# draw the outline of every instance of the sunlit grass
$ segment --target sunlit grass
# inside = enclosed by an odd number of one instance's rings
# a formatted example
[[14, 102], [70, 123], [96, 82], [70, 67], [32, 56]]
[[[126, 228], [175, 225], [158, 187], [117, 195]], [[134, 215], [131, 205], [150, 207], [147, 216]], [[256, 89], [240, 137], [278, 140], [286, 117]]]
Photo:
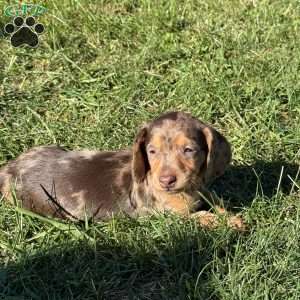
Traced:
[[[32, 146], [57, 143], [71, 149], [120, 149], [130, 145], [139, 126], [167, 110], [184, 110], [213, 125], [225, 135], [232, 144], [233, 154], [233, 166], [211, 188], [235, 210], [242, 213], [250, 226], [250, 232], [243, 235], [222, 227], [213, 231], [202, 230], [192, 221], [169, 215], [132, 220], [127, 218], [98, 223], [70, 224], [60, 221], [44, 219], [1, 202], [0, 225], [0, 298], [9, 299], [274, 299], [299, 299], [300, 253], [299, 213], [300, 109], [299, 53], [300, 35], [300, 3], [296, 1], [86, 1], [61, 1], [53, 0], [46, 3], [47, 13], [38, 19], [46, 28], [37, 49], [12, 48], [7, 40], [1, 40], [0, 53], [0, 166]], [[1, 27], [11, 19], [3, 17]]]

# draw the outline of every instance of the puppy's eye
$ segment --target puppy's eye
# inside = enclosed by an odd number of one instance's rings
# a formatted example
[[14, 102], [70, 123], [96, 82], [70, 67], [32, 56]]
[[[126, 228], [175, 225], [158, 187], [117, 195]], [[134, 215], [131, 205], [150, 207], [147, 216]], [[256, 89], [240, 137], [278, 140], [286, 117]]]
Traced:
[[149, 148], [148, 151], [149, 154], [152, 155], [156, 154], [156, 150], [153, 148]]
[[195, 150], [190, 147], [185, 147], [184, 149], [184, 153], [187, 154], [193, 153]]

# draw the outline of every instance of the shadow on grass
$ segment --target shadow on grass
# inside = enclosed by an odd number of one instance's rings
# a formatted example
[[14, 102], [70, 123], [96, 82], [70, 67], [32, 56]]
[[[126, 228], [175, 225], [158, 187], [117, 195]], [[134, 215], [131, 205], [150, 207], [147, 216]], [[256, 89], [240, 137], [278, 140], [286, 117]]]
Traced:
[[[155, 217], [152, 221], [144, 223], [137, 220], [117, 220], [117, 229], [109, 230], [101, 224], [94, 224], [89, 235], [95, 237], [96, 243], [92, 245], [86, 241], [73, 241], [67, 237], [55, 241], [61, 233], [46, 236], [45, 244], [29, 246], [36, 249], [18, 255], [17, 262], [0, 268], [0, 298], [7, 299], [143, 299], [216, 299], [222, 298], [218, 293], [217, 285], [222, 283], [228, 273], [227, 264], [228, 258], [234, 254], [237, 238], [237, 233], [221, 230], [207, 231], [200, 228], [191, 221], [180, 223], [165, 219], [157, 223]], [[280, 162], [265, 162], [259, 161], [251, 166], [233, 166], [211, 187], [226, 201], [230, 201], [233, 206], [249, 206], [257, 194], [263, 194], [269, 198], [276, 194], [282, 167], [284, 167], [280, 187], [282, 193], [289, 194], [293, 184], [288, 175], [295, 179], [299, 166]]]
[[[212, 190], [216, 191], [217, 195], [223, 198], [226, 203], [228, 202], [233, 207], [241, 207], [250, 206], [256, 195], [263, 195], [270, 198], [276, 195], [279, 183], [280, 181], [280, 186], [279, 188], [282, 193], [288, 195], [291, 191], [293, 185], [293, 181], [289, 177], [295, 180], [299, 169], [299, 165], [278, 161], [273, 162], [257, 161], [253, 165], [247, 166], [231, 166], [225, 174], [225, 175], [218, 179], [211, 187]], [[282, 168], [284, 169], [281, 177]], [[300, 179], [300, 173], [297, 178]]]
[[192, 223], [183, 223], [181, 228], [175, 223], [170, 223], [168, 229], [163, 228], [160, 237], [150, 236], [137, 234], [143, 225], [133, 221], [128, 224], [129, 230], [137, 231], [133, 240], [117, 240], [112, 238], [112, 233], [99, 236], [95, 245], [89, 245], [87, 241], [59, 243], [56, 247], [48, 248], [44, 246], [47, 250], [40, 250], [34, 255], [23, 254], [18, 263], [9, 265], [0, 271], [0, 298], [13, 299], [168, 299], [187, 299], [187, 294], [192, 299], [218, 299], [212, 296], [215, 292], [212, 282], [212, 272], [214, 257], [217, 257], [220, 262], [219, 271], [224, 267], [226, 258], [234, 250], [237, 234], [231, 231], [221, 232], [207, 232], [196, 227], [191, 229]]

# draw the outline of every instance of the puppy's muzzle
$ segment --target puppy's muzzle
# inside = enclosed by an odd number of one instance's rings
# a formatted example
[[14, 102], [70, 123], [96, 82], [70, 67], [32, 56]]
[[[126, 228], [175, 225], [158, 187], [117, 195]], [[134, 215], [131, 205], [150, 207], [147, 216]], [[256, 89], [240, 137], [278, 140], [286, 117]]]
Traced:
[[161, 187], [166, 189], [173, 188], [175, 186], [177, 179], [175, 175], [164, 175], [159, 177], [159, 180]]

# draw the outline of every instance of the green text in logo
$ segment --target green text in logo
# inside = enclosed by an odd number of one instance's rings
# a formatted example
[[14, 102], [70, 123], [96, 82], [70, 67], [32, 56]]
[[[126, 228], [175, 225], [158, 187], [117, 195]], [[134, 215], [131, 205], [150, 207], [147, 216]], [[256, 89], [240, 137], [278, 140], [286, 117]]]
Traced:
[[9, 17], [22, 16], [28, 15], [35, 16], [39, 16], [46, 12], [46, 8], [40, 5], [32, 4], [21, 4], [17, 5], [13, 5], [9, 6], [4, 9], [4, 15]]

